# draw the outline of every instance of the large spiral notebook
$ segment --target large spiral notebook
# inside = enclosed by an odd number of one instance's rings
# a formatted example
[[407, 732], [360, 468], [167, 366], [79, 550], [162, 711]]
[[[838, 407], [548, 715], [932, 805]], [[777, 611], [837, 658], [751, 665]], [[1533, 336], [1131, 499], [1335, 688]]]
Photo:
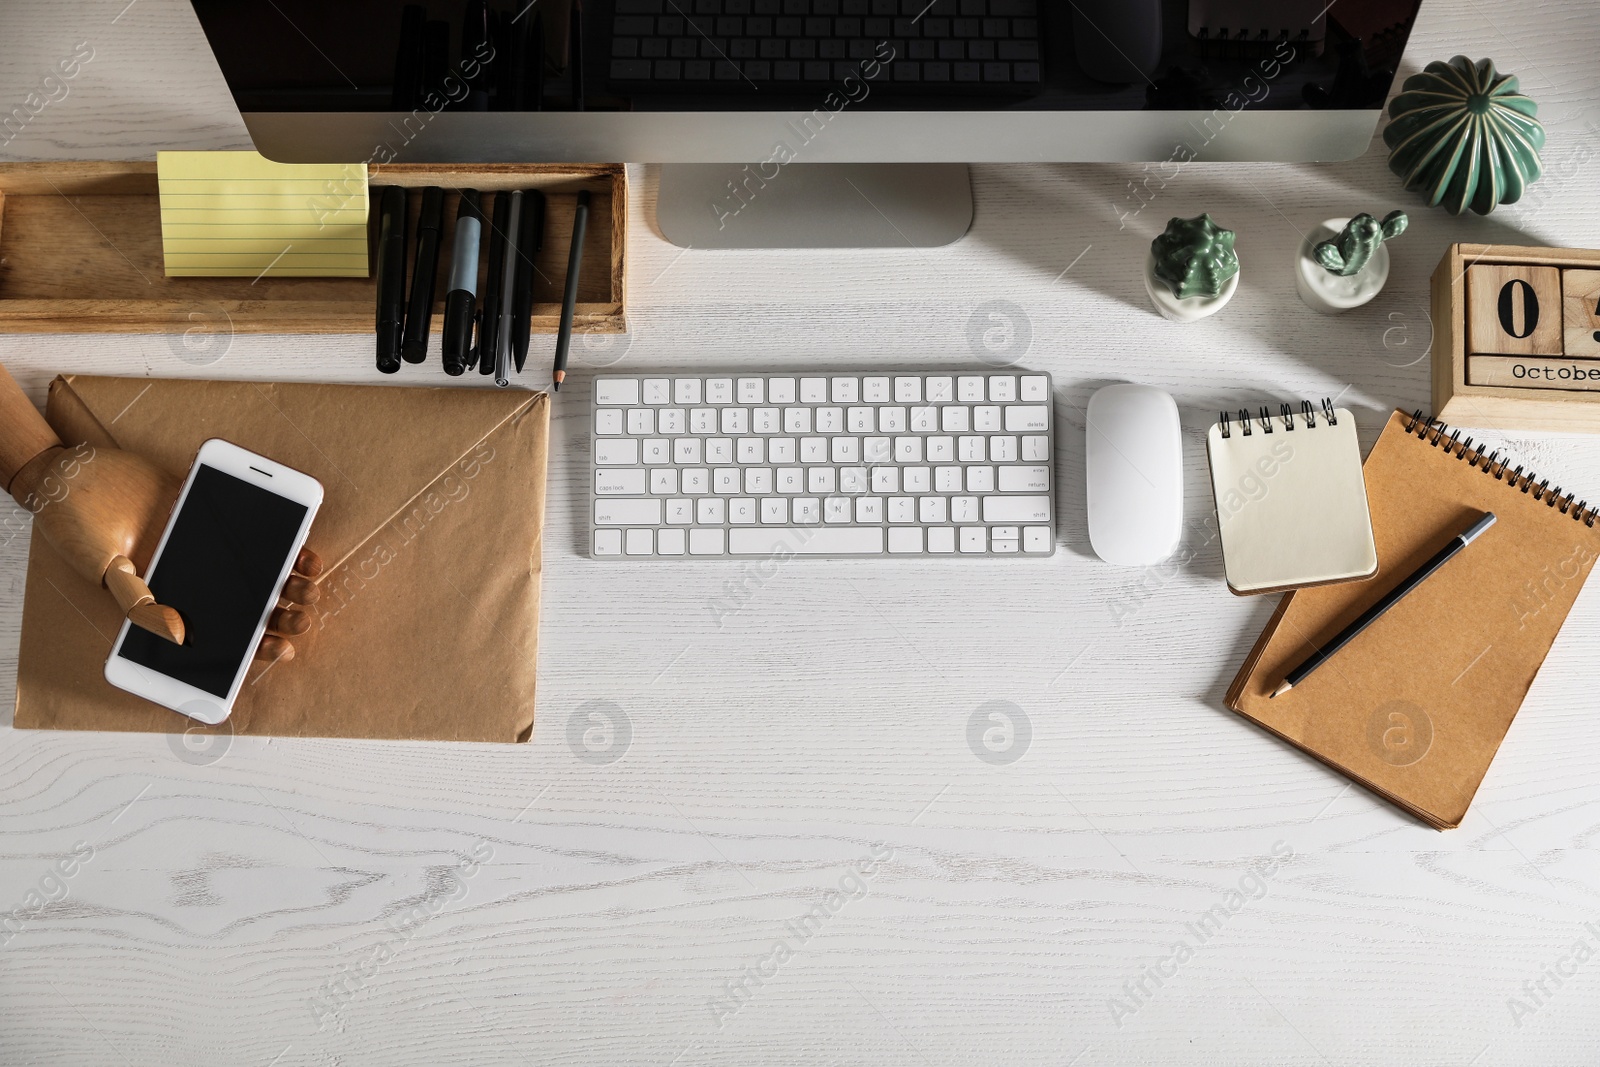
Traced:
[[[1396, 411], [1390, 418], [1364, 467], [1380, 569], [1371, 579], [1297, 590], [1285, 596], [1227, 692], [1226, 705], [1440, 830], [1458, 826], [1600, 552], [1596, 509], [1433, 420]], [[1268, 695], [1290, 670], [1441, 547], [1474, 517], [1493, 511], [1497, 523], [1293, 690], [1274, 700]]]

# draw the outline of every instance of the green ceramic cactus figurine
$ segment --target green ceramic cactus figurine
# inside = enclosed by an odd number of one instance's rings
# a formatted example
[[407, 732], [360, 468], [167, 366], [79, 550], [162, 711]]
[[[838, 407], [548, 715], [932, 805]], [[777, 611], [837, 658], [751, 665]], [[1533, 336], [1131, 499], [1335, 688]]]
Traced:
[[1447, 63], [1435, 61], [1405, 80], [1403, 90], [1390, 104], [1391, 119], [1382, 136], [1391, 150], [1388, 167], [1405, 181], [1405, 188], [1422, 192], [1430, 206], [1442, 205], [1456, 216], [1468, 210], [1487, 215], [1499, 204], [1516, 202], [1543, 171], [1539, 153], [1545, 144], [1545, 132], [1537, 117], [1537, 102], [1520, 93], [1517, 76], [1498, 74], [1492, 60], [1472, 61], [1458, 54]]
[[1221, 293], [1225, 283], [1239, 272], [1239, 263], [1234, 249], [1236, 232], [1218, 227], [1208, 213], [1191, 219], [1172, 217], [1163, 233], [1152, 241], [1155, 276], [1169, 287], [1174, 297], [1181, 300], [1199, 296], [1214, 297]]
[[1409, 220], [1404, 211], [1397, 210], [1390, 213], [1380, 222], [1370, 214], [1362, 213], [1352, 218], [1335, 238], [1316, 244], [1313, 253], [1318, 263], [1329, 273], [1342, 277], [1350, 277], [1360, 273], [1383, 242], [1397, 237], [1405, 231]]

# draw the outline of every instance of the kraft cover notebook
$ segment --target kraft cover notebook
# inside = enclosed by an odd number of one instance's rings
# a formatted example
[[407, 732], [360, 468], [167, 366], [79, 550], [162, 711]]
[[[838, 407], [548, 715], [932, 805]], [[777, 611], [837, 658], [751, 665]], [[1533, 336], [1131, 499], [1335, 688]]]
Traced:
[[[1440, 830], [1458, 826], [1600, 552], [1596, 510], [1505, 461], [1436, 422], [1396, 411], [1367, 459], [1365, 473], [1381, 570], [1370, 580], [1298, 590], [1285, 596], [1227, 692], [1226, 705]], [[1271, 700], [1268, 695], [1286, 673], [1485, 511], [1497, 514], [1497, 523], [1290, 692]]]
[[1324, 400], [1321, 412], [1305, 401], [1297, 413], [1284, 403], [1276, 417], [1262, 406], [1258, 417], [1241, 408], [1235, 421], [1225, 412], [1208, 433], [1207, 443], [1227, 584], [1235, 595], [1252, 595], [1372, 576], [1378, 567], [1355, 423], [1350, 413]]
[[[218, 436], [304, 471], [320, 480], [327, 491], [306, 543], [325, 560], [311, 630], [294, 639], [295, 657], [278, 665], [253, 664], [229, 719], [209, 732], [285, 736], [520, 742], [529, 739], [534, 718], [549, 396], [525, 391], [146, 379], [70, 375], [53, 381], [45, 415], [63, 441], [119, 447], [138, 452], [181, 481], [202, 441]], [[22, 615], [14, 726], [18, 728], [167, 732], [199, 729], [193, 720], [108, 685], [102, 669], [122, 620], [113, 598], [76, 573], [34, 529]]]

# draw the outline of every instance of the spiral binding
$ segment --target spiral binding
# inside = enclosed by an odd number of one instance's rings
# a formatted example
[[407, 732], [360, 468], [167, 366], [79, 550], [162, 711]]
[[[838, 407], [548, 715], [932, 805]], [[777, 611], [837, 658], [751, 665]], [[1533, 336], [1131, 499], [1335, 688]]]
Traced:
[[1510, 459], [1500, 459], [1500, 450], [1496, 449], [1484, 458], [1485, 444], [1479, 443], [1474, 451], [1472, 436], [1460, 440], [1461, 429], [1451, 431], [1446, 424], [1432, 417], [1425, 418], [1420, 410], [1415, 410], [1406, 425], [1406, 432], [1413, 435], [1459, 460], [1465, 459], [1472, 468], [1480, 468], [1485, 473], [1556, 509], [1591, 527], [1595, 526], [1600, 509], [1589, 507], [1586, 499], [1574, 502], [1575, 494], [1563, 492], [1560, 486], [1550, 489], [1548, 478], [1540, 480], [1536, 472], [1525, 472], [1523, 464], [1510, 469]]
[[[1273, 416], [1267, 406], [1260, 406], [1258, 415], [1252, 416], [1248, 408], [1240, 408], [1237, 413], [1237, 419], [1242, 431], [1242, 436], [1252, 436], [1254, 426], [1258, 424], [1264, 434], [1274, 433], [1274, 423], [1281, 421], [1284, 432], [1292, 432], [1296, 429], [1295, 413], [1289, 403], [1281, 403], [1278, 415]], [[1307, 428], [1316, 428], [1319, 413], [1310, 401], [1302, 400], [1298, 414]], [[1330, 426], [1337, 426], [1337, 416], [1331, 399], [1323, 398], [1321, 402], [1321, 417]], [[1228, 411], [1223, 410], [1220, 419], [1221, 437], [1227, 439], [1232, 437], [1232, 417]]]

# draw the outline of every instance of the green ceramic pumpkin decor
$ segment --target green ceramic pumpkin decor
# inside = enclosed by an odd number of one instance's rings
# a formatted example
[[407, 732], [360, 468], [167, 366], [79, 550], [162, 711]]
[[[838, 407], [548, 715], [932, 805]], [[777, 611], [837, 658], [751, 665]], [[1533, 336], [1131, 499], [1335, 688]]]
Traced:
[[1421, 192], [1430, 206], [1442, 206], [1457, 216], [1469, 209], [1487, 216], [1498, 204], [1516, 202], [1543, 171], [1538, 153], [1545, 143], [1545, 133], [1536, 116], [1537, 102], [1520, 93], [1517, 76], [1497, 73], [1493, 60], [1472, 61], [1459, 54], [1447, 62], [1430, 62], [1423, 71], [1408, 78], [1390, 106], [1391, 120], [1382, 137], [1391, 150], [1388, 167], [1405, 181], [1405, 188]]

